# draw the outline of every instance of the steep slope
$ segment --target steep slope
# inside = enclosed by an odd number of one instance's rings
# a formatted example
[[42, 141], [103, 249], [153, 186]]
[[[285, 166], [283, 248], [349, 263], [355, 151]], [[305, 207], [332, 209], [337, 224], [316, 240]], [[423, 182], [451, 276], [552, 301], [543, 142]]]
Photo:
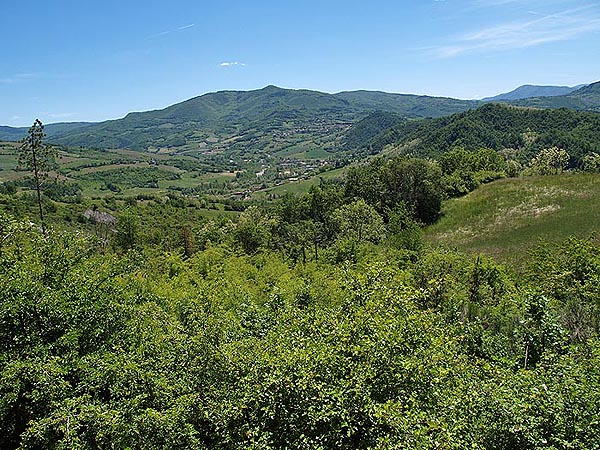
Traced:
[[533, 97], [550, 97], [567, 95], [576, 90], [581, 88], [586, 85], [580, 85], [572, 87], [564, 86], [549, 86], [527, 85], [523, 85], [510, 92], [500, 94], [496, 96], [482, 99], [483, 102], [504, 101], [509, 101], [525, 99]]

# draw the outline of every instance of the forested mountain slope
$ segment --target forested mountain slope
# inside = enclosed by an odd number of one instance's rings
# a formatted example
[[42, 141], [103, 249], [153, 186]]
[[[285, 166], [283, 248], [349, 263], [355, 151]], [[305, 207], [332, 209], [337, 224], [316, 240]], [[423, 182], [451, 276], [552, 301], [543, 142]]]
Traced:
[[600, 114], [563, 109], [539, 109], [516, 107], [497, 103], [485, 105], [477, 109], [443, 118], [414, 121], [400, 121], [374, 138], [362, 143], [362, 148], [370, 148], [376, 151], [381, 151], [387, 146], [401, 152], [424, 156], [436, 156], [453, 147], [462, 147], [469, 150], [481, 148], [522, 150], [520, 157], [526, 158], [543, 148], [555, 146], [566, 149], [577, 162], [588, 152], [600, 150]]

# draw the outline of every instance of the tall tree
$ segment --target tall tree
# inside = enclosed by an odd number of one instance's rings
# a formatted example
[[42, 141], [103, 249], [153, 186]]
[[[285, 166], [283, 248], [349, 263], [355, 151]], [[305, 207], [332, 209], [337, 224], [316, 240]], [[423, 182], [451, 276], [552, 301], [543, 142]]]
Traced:
[[42, 230], [46, 236], [46, 229], [43, 211], [41, 192], [42, 181], [47, 177], [48, 172], [55, 157], [56, 153], [52, 147], [43, 143], [44, 133], [44, 126], [40, 120], [36, 119], [25, 138], [20, 142], [19, 166], [28, 169], [33, 173], [34, 179], [34, 187], [36, 191]]

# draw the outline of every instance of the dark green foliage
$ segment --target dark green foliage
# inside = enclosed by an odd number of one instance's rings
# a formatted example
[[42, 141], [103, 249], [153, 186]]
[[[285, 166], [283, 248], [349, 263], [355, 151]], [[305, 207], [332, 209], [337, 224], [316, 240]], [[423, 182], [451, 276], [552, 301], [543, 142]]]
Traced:
[[44, 194], [52, 200], [55, 201], [59, 201], [69, 203], [81, 202], [82, 198], [82, 191], [80, 186], [78, 183], [66, 182], [60, 182], [56, 181], [51, 183], [46, 183], [43, 188]]
[[421, 96], [406, 94], [397, 94], [374, 91], [352, 91], [350, 92], [340, 92], [334, 96], [338, 98], [343, 99], [353, 106], [359, 107], [363, 110], [392, 112], [407, 117], [439, 117], [467, 110], [479, 106], [482, 102], [470, 100], [463, 100], [444, 97]]
[[13, 195], [17, 192], [17, 187], [16, 183], [12, 182], [2, 182], [4, 183], [0, 183], [0, 194], [4, 194]]
[[458, 197], [476, 189], [480, 184], [490, 182], [496, 179], [504, 177], [507, 165], [503, 157], [499, 155], [496, 151], [489, 149], [481, 149], [477, 151], [471, 152], [458, 147], [450, 150], [441, 155], [438, 159], [440, 165], [443, 173], [443, 182], [446, 192], [449, 197]]
[[358, 150], [378, 135], [385, 130], [402, 121], [402, 118], [396, 114], [382, 111], [378, 111], [369, 115], [352, 126], [348, 132], [344, 136], [343, 147], [348, 150]]
[[395, 158], [387, 160], [379, 158], [368, 164], [353, 167], [348, 171], [346, 179], [345, 192], [347, 198], [361, 198], [373, 206], [381, 213], [389, 209], [393, 210], [400, 204], [406, 205], [417, 220], [424, 223], [431, 223], [439, 216], [444, 192], [441, 180], [441, 171], [439, 165], [422, 159], [412, 158]]
[[487, 104], [477, 109], [447, 117], [422, 121], [401, 123], [383, 132], [376, 138], [364, 144], [376, 151], [381, 151], [386, 145], [407, 146], [401, 150], [419, 156], [438, 156], [455, 146], [474, 151], [484, 147], [495, 150], [509, 149], [518, 149], [518, 156], [524, 163], [540, 150], [555, 146], [567, 150], [572, 157], [571, 165], [580, 165], [584, 155], [600, 148], [600, 138], [597, 131], [600, 127], [600, 114], [581, 112], [565, 109], [548, 110], [510, 107], [502, 104]]
[[48, 172], [53, 164], [56, 152], [52, 147], [43, 143], [44, 135], [44, 126], [40, 120], [36, 120], [28, 132], [27, 136], [20, 141], [19, 152], [19, 166], [31, 172], [33, 176], [34, 188], [36, 193], [39, 212], [40, 223], [43, 231], [46, 232], [41, 193], [42, 183], [48, 175]]
[[78, 179], [85, 181], [99, 181], [105, 183], [108, 189], [112, 191], [119, 191], [119, 187], [138, 187], [157, 188], [159, 180], [176, 180], [181, 177], [177, 174], [169, 171], [156, 168], [119, 168], [108, 171], [94, 172], [78, 175]]

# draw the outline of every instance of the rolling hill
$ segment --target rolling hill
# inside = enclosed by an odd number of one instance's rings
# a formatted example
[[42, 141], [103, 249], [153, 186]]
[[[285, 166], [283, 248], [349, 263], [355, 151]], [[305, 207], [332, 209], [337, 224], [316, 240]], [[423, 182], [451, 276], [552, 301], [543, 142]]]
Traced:
[[[66, 146], [140, 150], [192, 155], [222, 155], [225, 160], [300, 157], [305, 154], [320, 154], [324, 156], [341, 151], [354, 151], [367, 146], [380, 150], [383, 146], [410, 138], [419, 142], [414, 151], [423, 153], [423, 146], [427, 146], [430, 153], [441, 152], [450, 145], [501, 147], [521, 146], [519, 134], [526, 131], [521, 125], [533, 126], [532, 131], [553, 134], [562, 146], [572, 145], [575, 133], [561, 125], [546, 127], [541, 121], [553, 124], [555, 119], [562, 123], [569, 114], [559, 113], [554, 117], [514, 110], [482, 109], [472, 115], [468, 113], [484, 104], [480, 101], [368, 91], [353, 91], [331, 94], [308, 90], [295, 90], [268, 86], [254, 91], [222, 91], [203, 95], [159, 110], [131, 113], [120, 119], [96, 123], [60, 123], [47, 125], [45, 129], [49, 142]], [[532, 108], [553, 108], [562, 107], [578, 110], [600, 111], [600, 81], [563, 95], [510, 100], [510, 104]], [[538, 93], [559, 93], [556, 87], [528, 86], [496, 98], [510, 98]], [[27, 128], [0, 127], [0, 140], [16, 140], [25, 135]], [[514, 125], [505, 130], [498, 124], [506, 120]], [[493, 117], [498, 111], [508, 119]], [[432, 118], [424, 121], [406, 120]], [[467, 116], [454, 116], [458, 112]]]
[[463, 100], [445, 97], [424, 96], [408, 94], [397, 94], [375, 91], [368, 91], [360, 90], [358, 91], [351, 91], [334, 94], [335, 97], [345, 100], [352, 106], [364, 111], [380, 111], [396, 113], [406, 117], [415, 118], [436, 117], [440, 117], [474, 108], [482, 104], [476, 100]]
[[311, 128], [323, 130], [329, 128], [336, 132], [336, 125], [353, 123], [366, 114], [376, 110], [388, 111], [411, 117], [440, 116], [465, 110], [477, 105], [473, 102], [450, 99], [363, 91], [329, 94], [315, 91], [284, 89], [272, 86], [253, 91], [225, 91], [207, 94], [197, 97], [161, 110], [135, 113], [131, 113], [122, 119], [95, 124], [80, 130], [76, 130], [52, 137], [54, 142], [67, 145], [118, 148], [147, 149], [153, 147], [219, 147], [219, 143], [235, 137]]
[[[54, 123], [45, 125], [44, 132], [49, 139], [67, 133], [92, 125], [90, 122], [70, 122], [66, 123]], [[18, 127], [0, 126], [0, 141], [15, 141], [19, 140], [25, 136], [29, 128], [30, 127]]]

